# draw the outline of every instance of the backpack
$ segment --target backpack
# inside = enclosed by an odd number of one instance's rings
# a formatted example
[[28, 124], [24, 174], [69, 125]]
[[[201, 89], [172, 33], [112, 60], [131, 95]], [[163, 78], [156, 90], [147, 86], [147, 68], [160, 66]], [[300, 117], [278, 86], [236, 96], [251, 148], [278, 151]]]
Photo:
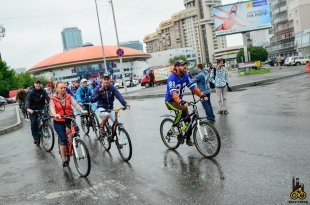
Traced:
[[[209, 82], [209, 87], [212, 89], [216, 88], [215, 87], [214, 82], [213, 84], [210, 80]], [[213, 70], [214, 74], [213, 78], [215, 81], [216, 73], [216, 69], [214, 68]]]

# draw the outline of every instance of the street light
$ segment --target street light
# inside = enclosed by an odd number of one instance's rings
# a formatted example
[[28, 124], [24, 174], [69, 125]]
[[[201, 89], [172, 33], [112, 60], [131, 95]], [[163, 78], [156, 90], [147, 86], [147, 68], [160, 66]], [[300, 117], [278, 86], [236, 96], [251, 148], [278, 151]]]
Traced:
[[[120, 46], [119, 41], [117, 28], [116, 24], [115, 15], [114, 11], [113, 0], [110, 0], [111, 5], [112, 9], [114, 24], [115, 30], [117, 41], [117, 45], [119, 50], [120, 48]], [[124, 84], [125, 93], [127, 93], [127, 84], [126, 86], [124, 71], [122, 62], [122, 58], [120, 55], [119, 59], [120, 57], [120, 62], [121, 66], [120, 71], [121, 69], [122, 78], [123, 86]]]
[[[1, 24], [0, 27], [0, 40], [1, 42], [1, 38], [5, 37], [5, 29]], [[2, 62], [1, 52], [0, 50], [0, 59]]]
[[99, 31], [100, 35], [101, 45], [103, 56], [104, 65], [105, 69], [105, 73], [108, 73], [107, 68], [105, 53], [104, 47], [103, 44], [102, 35], [100, 23], [99, 15], [98, 11], [97, 0], [95, 0], [96, 10], [98, 23]]

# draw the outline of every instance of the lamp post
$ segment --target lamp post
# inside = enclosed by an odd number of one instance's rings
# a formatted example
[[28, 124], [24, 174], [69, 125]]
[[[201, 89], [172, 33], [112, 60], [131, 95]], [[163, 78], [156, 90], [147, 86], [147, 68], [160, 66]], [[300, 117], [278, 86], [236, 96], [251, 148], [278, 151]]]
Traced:
[[[1, 42], [1, 38], [5, 37], [5, 29], [1, 24], [0, 27], [0, 40]], [[2, 62], [1, 52], [0, 50], [0, 59]]]
[[105, 68], [105, 73], [108, 73], [107, 69], [107, 65], [106, 61], [105, 52], [103, 44], [102, 35], [100, 23], [99, 15], [98, 11], [97, 0], [95, 0], [96, 9], [98, 24], [100, 36], [101, 43], [101, 47], [103, 55], [104, 66]]
[[[113, 0], [110, 0], [111, 5], [112, 9], [114, 24], [116, 36], [117, 42], [117, 46], [119, 50], [120, 48], [120, 46], [119, 41], [117, 28], [116, 24], [115, 15], [114, 11]], [[122, 58], [120, 55], [119, 59], [120, 59], [121, 68], [120, 68], [122, 76], [122, 80], [124, 87], [125, 93], [127, 93], [127, 85], [126, 85], [124, 72]]]

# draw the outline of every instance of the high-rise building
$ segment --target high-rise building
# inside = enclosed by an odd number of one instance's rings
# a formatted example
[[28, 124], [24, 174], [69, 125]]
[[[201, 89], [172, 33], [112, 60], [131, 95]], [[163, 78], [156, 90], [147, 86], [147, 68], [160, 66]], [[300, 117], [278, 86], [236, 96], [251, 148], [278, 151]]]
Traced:
[[226, 37], [216, 37], [215, 35], [212, 17], [212, 6], [222, 5], [220, 0], [184, 0], [185, 9], [173, 15], [169, 20], [162, 22], [156, 32], [145, 36], [144, 41], [148, 53], [151, 53], [165, 50], [186, 47], [192, 47], [198, 54], [198, 62], [205, 63], [214, 61], [214, 50], [217, 49], [226, 47]]
[[61, 31], [63, 45], [63, 49], [64, 51], [69, 50], [75, 48], [81, 47], [83, 46], [83, 42], [82, 37], [81, 30], [76, 27], [67, 27], [69, 28], [64, 28], [62, 32]]
[[268, 29], [266, 29], [262, 30], [254, 31], [250, 32], [250, 36], [252, 40], [252, 45], [255, 46], [261, 46], [265, 47], [265, 46], [269, 45], [270, 42], [269, 31]]
[[296, 50], [294, 44], [294, 27], [293, 20], [289, 20], [288, 17], [288, 9], [287, 0], [273, 0], [269, 2], [271, 7], [272, 21], [273, 27], [269, 32], [271, 35], [270, 44], [267, 48], [270, 57], [275, 57], [279, 55], [285, 57], [297, 55]]
[[121, 41], [120, 46], [134, 49], [143, 51], [143, 44], [141, 42], [137, 41], [128, 41], [126, 42], [122, 42]]
[[296, 51], [299, 56], [310, 56], [310, 24], [309, 17], [310, 5], [310, 1], [308, 0], [288, 0], [288, 19], [293, 22], [294, 31], [295, 35], [295, 45]]

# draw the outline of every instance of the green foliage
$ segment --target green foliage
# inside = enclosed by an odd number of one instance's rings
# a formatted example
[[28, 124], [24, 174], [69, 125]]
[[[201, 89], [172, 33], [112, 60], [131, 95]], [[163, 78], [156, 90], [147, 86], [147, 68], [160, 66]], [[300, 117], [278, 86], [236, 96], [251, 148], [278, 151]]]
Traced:
[[[251, 61], [259, 61], [263, 62], [267, 60], [268, 58], [268, 53], [266, 49], [260, 46], [253, 46], [248, 48], [248, 52], [250, 53], [251, 57]], [[244, 51], [243, 49], [244, 48], [240, 49], [237, 55], [237, 61], [238, 63], [243, 62], [242, 59], [244, 60]]]
[[270, 69], [268, 68], [261, 68], [257, 69], [249, 69], [251, 70], [247, 73], [246, 74], [245, 69], [241, 69], [239, 70], [239, 74], [240, 76], [249, 75], [258, 75], [263, 74], [270, 73]]
[[[29, 73], [25, 72], [27, 73], [16, 74], [16, 72], [8, 66], [5, 62], [0, 60], [0, 95], [3, 96], [7, 97], [10, 90], [20, 89], [21, 88], [25, 88], [33, 85], [36, 78]], [[47, 79], [41, 76], [37, 78], [41, 80], [41, 81], [43, 85], [47, 85]]]
[[181, 60], [186, 61], [187, 59], [185, 55], [178, 55], [180, 56], [175, 56], [169, 59], [169, 64], [171, 64], [171, 65], [175, 63], [176, 61]]

